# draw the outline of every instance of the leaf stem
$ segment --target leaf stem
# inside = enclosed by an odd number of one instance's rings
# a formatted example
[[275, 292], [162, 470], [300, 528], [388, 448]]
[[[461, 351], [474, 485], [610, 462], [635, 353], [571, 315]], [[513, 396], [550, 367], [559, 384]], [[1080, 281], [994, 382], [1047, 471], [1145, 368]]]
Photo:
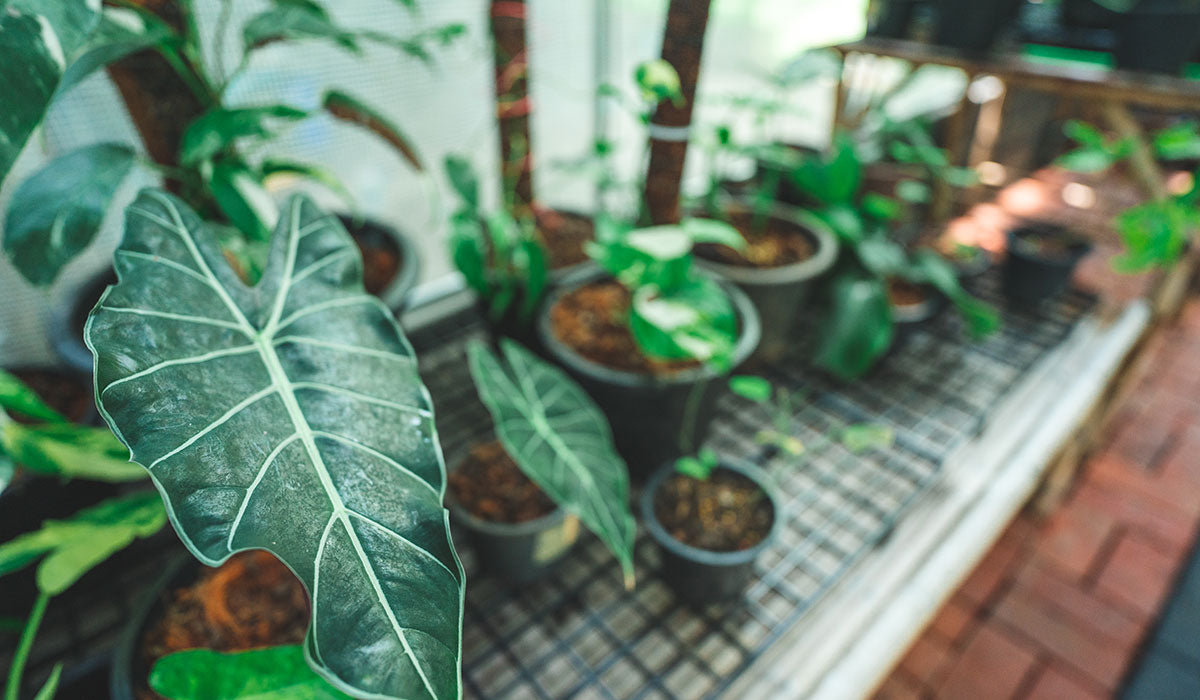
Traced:
[[26, 623], [11, 664], [5, 690], [4, 700], [18, 700], [22, 677], [38, 629], [44, 616], [51, 595], [44, 592], [40, 592]]

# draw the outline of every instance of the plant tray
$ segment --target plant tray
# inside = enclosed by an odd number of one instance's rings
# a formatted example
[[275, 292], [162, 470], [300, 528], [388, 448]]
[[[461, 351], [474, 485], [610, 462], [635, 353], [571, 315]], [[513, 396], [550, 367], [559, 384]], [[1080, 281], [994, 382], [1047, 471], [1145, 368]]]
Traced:
[[[769, 421], [765, 408], [731, 396], [725, 398], [708, 443], [718, 451], [754, 461], [776, 477], [784, 495], [786, 525], [778, 544], [759, 559], [758, 578], [736, 603], [697, 609], [679, 601], [661, 580], [659, 554], [643, 530], [636, 545], [637, 589], [626, 593], [617, 564], [599, 541], [588, 533], [557, 571], [539, 583], [511, 588], [478, 571], [473, 555], [465, 545], [461, 554], [468, 578], [463, 654], [465, 696], [471, 698], [609, 699], [709, 698], [718, 696], [786, 633], [802, 623], [806, 613], [867, 554], [884, 541], [913, 503], [931, 488], [946, 457], [979, 434], [996, 404], [1090, 312], [1095, 299], [1072, 291], [1033, 313], [1005, 311], [1002, 331], [978, 343], [965, 339], [958, 317], [950, 312], [917, 329], [863, 381], [842, 384], [805, 367], [808, 350], [801, 342], [789, 358], [761, 374], [804, 397], [793, 427], [808, 450], [800, 461], [778, 455], [756, 442], [755, 435]], [[169, 554], [181, 549], [170, 532], [127, 550], [114, 565], [101, 567], [52, 604], [27, 675], [32, 688], [59, 659], [68, 662], [63, 697], [72, 697], [70, 679], [84, 697], [97, 697], [99, 660], [112, 646], [129, 611]], [[477, 398], [465, 362], [465, 341], [484, 335], [482, 324], [468, 303], [466, 309], [437, 316], [409, 332], [435, 403], [438, 426], [448, 465], [454, 463], [471, 444], [491, 437], [490, 417]], [[833, 436], [847, 426], [864, 422], [884, 424], [895, 430], [894, 446], [861, 455], [850, 454]], [[995, 270], [978, 281], [980, 295], [1002, 306]], [[6, 664], [17, 634], [0, 631], [0, 664]]]

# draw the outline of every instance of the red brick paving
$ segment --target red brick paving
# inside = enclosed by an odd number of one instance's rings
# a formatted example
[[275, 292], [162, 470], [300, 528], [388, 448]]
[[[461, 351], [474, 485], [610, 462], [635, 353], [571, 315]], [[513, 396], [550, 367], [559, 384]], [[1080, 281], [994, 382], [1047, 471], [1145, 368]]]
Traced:
[[877, 700], [908, 698], [1034, 700], [1089, 700], [1114, 696], [1166, 600], [1177, 572], [1195, 544], [1200, 512], [1200, 300], [1190, 301], [1178, 324], [1151, 340], [1137, 388], [1120, 408], [1103, 445], [1086, 462], [1071, 493], [1058, 510], [1041, 521], [1026, 513], [1018, 517], [914, 644], [877, 694]]

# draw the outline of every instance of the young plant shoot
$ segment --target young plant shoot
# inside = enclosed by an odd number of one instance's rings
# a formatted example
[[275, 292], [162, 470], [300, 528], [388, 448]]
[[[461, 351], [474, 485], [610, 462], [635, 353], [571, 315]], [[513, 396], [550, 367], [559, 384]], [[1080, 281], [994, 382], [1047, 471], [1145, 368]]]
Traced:
[[[164, 57], [204, 111], [186, 126], [172, 162], [160, 163], [146, 159], [127, 143], [99, 143], [58, 155], [16, 188], [4, 221], [3, 249], [18, 271], [32, 284], [49, 287], [64, 267], [92, 242], [125, 177], [139, 166], [164, 178], [203, 216], [224, 221], [226, 245], [247, 279], [256, 280], [278, 209], [264, 185], [269, 176], [285, 174], [321, 184], [344, 196], [347, 191], [333, 174], [316, 164], [274, 159], [252, 159], [246, 154], [270, 142], [286, 127], [321, 114], [371, 130], [416, 171], [424, 167], [405, 133], [376, 110], [343, 92], [331, 89], [314, 105], [238, 105], [231, 98], [231, 88], [252, 69], [252, 60], [263, 47], [293, 40], [324, 40], [357, 55], [368, 44], [387, 46], [426, 62], [430, 59], [429, 46], [451, 42], [464, 31], [461, 24], [446, 25], [405, 37], [339, 26], [317, 2], [277, 2], [250, 18], [242, 28], [242, 56], [236, 67], [226, 73], [220, 64], [230, 27], [227, 18], [216, 27], [214, 62], [203, 61], [194, 3], [179, 3], [183, 28], [177, 29], [135, 2], [103, 7], [83, 26], [57, 27], [47, 18], [17, 14], [3, 22], [27, 22], [59, 31], [54, 50], [62, 49], [57, 64], [31, 67], [38, 80], [16, 80], [17, 90], [10, 98], [22, 116], [18, 124], [0, 126], [0, 144], [23, 143], [52, 100], [92, 73], [137, 51], [152, 50]], [[0, 63], [16, 66], [52, 50], [37, 45], [46, 36], [26, 37], [22, 58], [5, 58], [8, 46], [0, 47]], [[13, 154], [0, 153], [0, 181], [4, 176]], [[69, 62], [64, 72], [61, 62], [63, 53]]]
[[499, 359], [477, 341], [468, 346], [469, 367], [481, 399], [491, 414], [499, 440], [524, 474], [564, 510], [575, 515], [606, 544], [620, 562], [627, 589], [634, 586], [633, 546], [636, 528], [629, 504], [629, 479], [627, 467], [615, 449], [606, 417], [584, 391], [561, 370], [541, 360], [515, 342], [505, 338], [500, 343], [503, 359]]
[[733, 352], [738, 336], [738, 320], [731, 301], [717, 282], [696, 272], [693, 267], [692, 248], [697, 243], [720, 243], [740, 250], [746, 244], [737, 230], [722, 222], [703, 219], [685, 219], [679, 224], [630, 229], [607, 219], [597, 221], [597, 241], [589, 245], [588, 254], [632, 294], [629, 322], [632, 334], [640, 349], [649, 357], [661, 360], [695, 360], [723, 371], [731, 368]]
[[452, 260], [468, 284], [485, 304], [489, 318], [495, 322], [511, 314], [521, 325], [528, 325], [544, 294], [548, 277], [547, 257], [537, 237], [533, 218], [515, 219], [505, 208], [487, 214], [481, 211], [478, 177], [469, 161], [459, 156], [447, 156], [445, 166], [449, 181], [462, 202], [450, 219], [451, 232], [450, 245]]
[[435, 431], [430, 398], [417, 373], [413, 351], [388, 308], [363, 290], [361, 260], [342, 225], [301, 196], [288, 200], [275, 231], [260, 283], [248, 288], [229, 265], [211, 229], [176, 197], [148, 189], [127, 209], [125, 235], [114, 257], [119, 283], [109, 288], [89, 317], [84, 336], [95, 357], [99, 412], [159, 488], [180, 539], [199, 560], [214, 567], [241, 550], [264, 549], [279, 557], [298, 577], [312, 597], [312, 620], [304, 653], [310, 667], [338, 689], [357, 696], [440, 700], [460, 697], [460, 657], [464, 575], [451, 541], [444, 508], [445, 469]]

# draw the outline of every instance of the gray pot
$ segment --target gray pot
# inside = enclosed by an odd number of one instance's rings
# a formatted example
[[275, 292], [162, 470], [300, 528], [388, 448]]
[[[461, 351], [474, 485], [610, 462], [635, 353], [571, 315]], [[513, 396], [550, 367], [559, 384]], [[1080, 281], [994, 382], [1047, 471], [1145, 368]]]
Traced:
[[759, 555], [777, 540], [784, 524], [784, 512], [778, 490], [774, 487], [770, 476], [760, 468], [744, 461], [723, 457], [718, 468], [736, 472], [750, 479], [761, 489], [771, 502], [774, 518], [771, 529], [761, 542], [749, 549], [732, 552], [717, 552], [701, 549], [684, 543], [671, 536], [657, 519], [654, 510], [654, 497], [659, 487], [674, 471], [674, 463], [664, 464], [652, 475], [641, 495], [641, 515], [649, 534], [661, 548], [663, 556], [662, 573], [668, 584], [683, 598], [695, 604], [708, 604], [728, 601], [743, 592], [753, 576], [754, 564]]
[[451, 514], [451, 522], [464, 528], [482, 568], [509, 583], [520, 584], [534, 581], [552, 571], [575, 544], [580, 532], [580, 522], [577, 517], [560, 508], [540, 518], [516, 524], [487, 521], [479, 518], [470, 513], [448, 495], [447, 506]]
[[377, 295], [394, 312], [402, 311], [406, 305], [408, 294], [415, 285], [420, 271], [420, 258], [416, 247], [409, 238], [394, 228], [375, 220], [365, 219], [356, 224], [352, 217], [339, 214], [338, 219], [353, 237], [382, 244], [394, 248], [401, 260], [401, 264], [394, 277]]
[[[587, 283], [607, 277], [607, 273], [594, 265], [568, 280], [550, 294], [539, 315], [537, 330], [539, 338], [550, 359], [565, 369], [594, 399], [609, 419], [617, 450], [627, 462], [632, 479], [643, 477], [659, 465], [681, 455], [680, 438], [685, 429], [694, 442], [703, 436], [714, 415], [717, 401], [726, 388], [716, 372], [705, 365], [662, 376], [613, 369], [589, 360], [557, 339], [551, 327], [549, 311], [561, 296]], [[741, 365], [749, 358], [759, 343], [761, 331], [758, 315], [749, 298], [732, 284], [721, 282], [722, 286], [730, 296], [741, 323], [741, 334], [734, 351], [734, 367]]]
[[696, 257], [697, 266], [734, 283], [752, 302], [760, 318], [762, 337], [758, 348], [750, 359], [752, 363], [772, 363], [780, 360], [789, 347], [802, 309], [809, 297], [815, 280], [829, 270], [837, 260], [839, 246], [836, 236], [827, 225], [811, 213], [784, 204], [774, 204], [770, 212], [770, 218], [794, 223], [802, 227], [817, 249], [812, 257], [795, 264], [772, 268], [758, 268], [732, 265]]

